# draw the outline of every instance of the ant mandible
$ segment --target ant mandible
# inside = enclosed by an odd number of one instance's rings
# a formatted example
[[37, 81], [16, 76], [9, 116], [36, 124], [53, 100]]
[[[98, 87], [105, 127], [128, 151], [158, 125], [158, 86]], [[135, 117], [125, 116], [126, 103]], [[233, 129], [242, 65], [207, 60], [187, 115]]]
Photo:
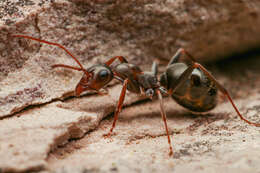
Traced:
[[[242, 116], [225, 88], [200, 64], [196, 62], [192, 55], [183, 49], [179, 49], [169, 62], [165, 72], [160, 77], [159, 84], [157, 78], [157, 64], [153, 62], [152, 71], [150, 72], [144, 72], [136, 65], [128, 63], [124, 57], [118, 56], [113, 57], [103, 64], [97, 64], [85, 69], [83, 67], [76, 57], [71, 54], [66, 48], [59, 44], [39, 39], [24, 35], [13, 35], [13, 37], [21, 37], [60, 47], [74, 59], [81, 68], [62, 64], [56, 64], [52, 66], [53, 68], [62, 67], [85, 72], [74, 90], [77, 97], [83, 92], [89, 90], [94, 90], [98, 92], [102, 88], [104, 87], [114, 78], [122, 82], [123, 86], [121, 92], [114, 116], [114, 120], [110, 130], [106, 137], [110, 137], [113, 131], [124, 101], [126, 90], [139, 94], [144, 92], [146, 96], [152, 98], [156, 92], [160, 101], [160, 108], [162, 119], [163, 119], [166, 131], [170, 150], [169, 155], [173, 155], [172, 147], [167, 125], [165, 111], [163, 106], [162, 95], [161, 93], [169, 93], [172, 97], [178, 103], [188, 109], [195, 112], [205, 112], [214, 108], [217, 103], [216, 98], [218, 89], [228, 98], [239, 117], [247, 123], [259, 127], [260, 125], [249, 121]], [[191, 61], [191, 65], [189, 67], [184, 63], [178, 63], [181, 54], [186, 54]], [[117, 58], [121, 63], [112, 68], [111, 65]], [[165, 92], [164, 86], [167, 90]]]

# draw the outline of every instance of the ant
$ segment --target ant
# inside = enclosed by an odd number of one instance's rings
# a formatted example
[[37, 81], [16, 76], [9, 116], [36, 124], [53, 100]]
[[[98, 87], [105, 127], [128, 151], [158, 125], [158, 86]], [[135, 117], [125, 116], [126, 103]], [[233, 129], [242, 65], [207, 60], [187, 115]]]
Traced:
[[[79, 97], [82, 92], [89, 90], [93, 90], [99, 93], [99, 90], [105, 87], [112, 79], [116, 79], [123, 83], [123, 85], [114, 115], [113, 123], [109, 133], [104, 135], [106, 137], [110, 137], [114, 128], [120, 112], [121, 112], [125, 96], [127, 90], [134, 93], [143, 94], [152, 99], [155, 94], [158, 96], [160, 103], [160, 111], [164, 123], [169, 145], [169, 155], [173, 155], [173, 152], [166, 119], [165, 111], [163, 105], [162, 94], [171, 95], [175, 101], [184, 107], [194, 112], [204, 112], [212, 110], [217, 105], [217, 93], [218, 89], [227, 97], [240, 118], [250, 125], [260, 127], [260, 124], [254, 123], [249, 121], [242, 116], [225, 88], [200, 64], [196, 62], [192, 55], [182, 48], [179, 49], [169, 62], [164, 73], [161, 75], [159, 80], [157, 79], [158, 71], [158, 65], [154, 62], [152, 66], [152, 70], [149, 72], [142, 71], [137, 65], [131, 64], [122, 56], [117, 56], [110, 58], [107, 62], [100, 64], [96, 64], [85, 70], [81, 64], [66, 48], [59, 44], [24, 35], [11, 35], [14, 37], [19, 37], [29, 39], [56, 46], [62, 49], [72, 57], [80, 67], [76, 67], [63, 64], [56, 64], [51, 66], [54, 68], [61, 67], [79, 71], [83, 71], [83, 75], [75, 89], [75, 95]], [[192, 63], [188, 66], [187, 64], [178, 62], [180, 57], [184, 53]], [[117, 59], [121, 62], [115, 66], [110, 65]]]

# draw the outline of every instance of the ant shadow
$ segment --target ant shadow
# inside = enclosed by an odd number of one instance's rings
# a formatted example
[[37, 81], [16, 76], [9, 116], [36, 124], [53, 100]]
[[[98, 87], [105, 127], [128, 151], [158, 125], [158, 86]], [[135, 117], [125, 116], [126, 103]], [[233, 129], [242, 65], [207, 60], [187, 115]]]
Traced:
[[[182, 128], [179, 130], [183, 130], [191, 133], [195, 131], [200, 127], [204, 125], [205, 126], [206, 126], [217, 121], [225, 119], [225, 120], [229, 119], [229, 114], [227, 113], [217, 113], [213, 112], [199, 113], [195, 113], [188, 110], [187, 109], [175, 106], [173, 102], [170, 107], [175, 107], [169, 109], [168, 106], [165, 109], [167, 117], [167, 121], [169, 125], [172, 125], [177, 128]], [[125, 123], [129, 124], [137, 122], [143, 122], [144, 119], [155, 122], [156, 121], [161, 121], [161, 115], [159, 105], [159, 103], [156, 103], [148, 101], [140, 105], [140, 103], [129, 107], [124, 108], [121, 113], [121, 114], [118, 119], [118, 123]], [[111, 113], [106, 119], [110, 121], [112, 121], [114, 113]]]

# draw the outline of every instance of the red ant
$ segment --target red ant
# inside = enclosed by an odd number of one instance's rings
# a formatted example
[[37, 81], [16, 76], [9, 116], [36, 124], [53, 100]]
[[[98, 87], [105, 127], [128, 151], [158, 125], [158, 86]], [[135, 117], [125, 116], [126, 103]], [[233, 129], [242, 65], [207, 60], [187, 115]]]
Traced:
[[[64, 50], [77, 62], [80, 67], [76, 67], [62, 64], [56, 64], [51, 67], [55, 68], [58, 67], [67, 68], [79, 71], [83, 71], [84, 73], [81, 79], [75, 89], [75, 95], [78, 96], [83, 92], [89, 90], [93, 90], [99, 92], [100, 89], [104, 87], [114, 78], [122, 82], [123, 86], [121, 92], [114, 115], [114, 120], [111, 128], [108, 134], [104, 135], [109, 138], [113, 131], [124, 101], [126, 90], [139, 94], [144, 93], [148, 97], [152, 98], [156, 93], [160, 101], [160, 109], [162, 118], [164, 122], [170, 150], [169, 155], [173, 155], [172, 147], [167, 125], [165, 112], [162, 99], [162, 93], [170, 94], [175, 101], [189, 110], [196, 112], [205, 112], [213, 109], [217, 103], [217, 91], [218, 89], [228, 98], [239, 117], [247, 123], [259, 127], [260, 125], [249, 121], [242, 116], [238, 110], [226, 89], [201, 65], [195, 61], [192, 55], [183, 49], [179, 49], [169, 62], [165, 72], [160, 77], [159, 82], [157, 79], [157, 64], [153, 62], [152, 71], [150, 72], [144, 72], [136, 65], [128, 63], [124, 57], [118, 56], [113, 57], [103, 64], [97, 64], [92, 66], [87, 69], [84, 69], [80, 62], [64, 47], [59, 44], [23, 35], [13, 35], [13, 37], [20, 37], [29, 39], [48, 44], [57, 46]], [[178, 63], [181, 54], [186, 54], [191, 61], [191, 65], [189, 67], [184, 63]], [[111, 65], [117, 58], [121, 63], [113, 67]]]

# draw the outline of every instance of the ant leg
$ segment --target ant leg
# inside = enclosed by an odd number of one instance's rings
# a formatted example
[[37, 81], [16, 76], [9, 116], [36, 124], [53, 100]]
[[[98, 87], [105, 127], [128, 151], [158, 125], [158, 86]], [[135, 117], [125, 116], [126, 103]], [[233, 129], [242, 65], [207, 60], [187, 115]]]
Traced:
[[116, 59], [120, 59], [118, 60], [122, 63], [128, 63], [128, 61], [122, 56], [116, 56], [114, 57], [113, 57], [106, 62], [104, 63], [108, 66], [110, 66]]
[[176, 63], [179, 59], [182, 53], [183, 53], [183, 49], [181, 48], [179, 48], [175, 54], [171, 59], [168, 64], [167, 67], [171, 65], [172, 64]]
[[83, 67], [76, 57], [71, 54], [65, 47], [57, 43], [55, 43], [43, 40], [29, 36], [23, 35], [11, 35], [14, 37], [19, 37], [33, 40], [47, 44], [56, 46], [62, 49], [73, 58], [82, 69], [84, 69]]
[[170, 88], [168, 92], [169, 95], [172, 95], [184, 82], [188, 80], [189, 77], [195, 68], [194, 66], [189, 66], [181, 75], [175, 83], [176, 83], [176, 85]]
[[218, 82], [212, 74], [210, 74], [210, 72], [200, 64], [196, 62], [194, 57], [189, 53], [185, 50], [181, 48], [181, 52], [185, 53], [190, 60], [192, 61], [192, 68], [195, 69], [193, 68], [198, 68], [202, 70], [215, 84], [220, 91], [227, 97], [229, 101], [232, 105], [237, 114], [240, 118], [242, 120], [251, 125], [258, 127], [260, 127], [260, 123], [255, 123], [250, 121], [243, 117], [234, 103], [230, 95], [226, 89]]
[[124, 100], [127, 87], [127, 85], [129, 81], [127, 78], [125, 81], [124, 79], [124, 82], [121, 92], [118, 103], [117, 102], [117, 107], [115, 112], [114, 115], [114, 120], [111, 128], [109, 132], [110, 133], [103, 135], [106, 137], [110, 137], [113, 131], [113, 130], [115, 127], [116, 122], [118, 118], [118, 116], [122, 109], [123, 103]]
[[156, 62], [154, 61], [152, 65], [152, 73], [155, 75], [153, 76], [157, 76], [158, 72], [158, 66]]
[[164, 122], [166, 132], [168, 140], [169, 147], [170, 153], [169, 151], [169, 156], [173, 155], [173, 151], [172, 147], [169, 133], [166, 119], [166, 114], [164, 109], [162, 95], [160, 91], [161, 90], [156, 89], [158, 90], [156, 90], [160, 101], [160, 109], [162, 118]]
[[194, 68], [200, 68], [213, 82], [214, 80], [214, 82], [219, 90], [226, 96], [232, 105], [236, 112], [240, 118], [242, 120], [251, 125], [258, 127], [260, 127], [260, 123], [255, 123], [248, 120], [244, 118], [235, 105], [231, 97], [228, 92], [214, 77], [215, 76], [213, 76], [200, 64], [195, 62], [193, 65], [194, 66], [196, 67]]

